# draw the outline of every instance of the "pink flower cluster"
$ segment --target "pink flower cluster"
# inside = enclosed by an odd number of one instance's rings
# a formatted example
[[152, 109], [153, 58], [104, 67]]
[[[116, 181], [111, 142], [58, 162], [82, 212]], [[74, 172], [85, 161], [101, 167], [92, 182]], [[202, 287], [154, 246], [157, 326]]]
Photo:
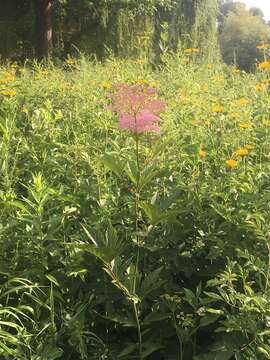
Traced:
[[158, 99], [157, 92], [154, 88], [148, 87], [144, 85], [137, 85], [119, 84], [116, 88], [116, 92], [111, 95], [112, 104], [109, 106], [112, 110], [119, 114], [119, 128], [128, 130], [135, 134], [140, 134], [149, 131], [153, 131], [160, 134], [160, 129], [158, 125], [160, 119], [158, 115], [165, 110], [165, 106], [164, 102]]

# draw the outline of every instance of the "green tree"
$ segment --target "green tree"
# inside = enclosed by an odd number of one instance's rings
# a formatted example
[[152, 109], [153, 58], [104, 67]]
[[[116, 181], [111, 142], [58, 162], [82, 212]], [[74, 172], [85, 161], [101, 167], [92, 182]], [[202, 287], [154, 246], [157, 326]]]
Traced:
[[238, 7], [236, 11], [229, 11], [224, 21], [219, 39], [220, 41], [221, 52], [224, 60], [227, 64], [234, 64], [247, 71], [250, 71], [255, 65], [256, 60], [260, 59], [261, 56], [256, 47], [261, 41], [270, 41], [270, 30], [261, 17], [255, 16], [243, 6], [242, 7]]

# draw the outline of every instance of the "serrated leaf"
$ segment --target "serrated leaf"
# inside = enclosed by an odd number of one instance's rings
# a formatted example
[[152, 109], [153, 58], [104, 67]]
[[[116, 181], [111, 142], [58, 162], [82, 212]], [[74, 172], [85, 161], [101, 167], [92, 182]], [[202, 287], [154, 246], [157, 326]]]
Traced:
[[143, 299], [153, 291], [159, 288], [164, 282], [164, 280], [162, 280], [159, 278], [161, 273], [163, 269], [163, 267], [160, 267], [147, 275], [145, 279], [142, 281], [140, 287], [138, 291], [138, 294], [141, 300]]

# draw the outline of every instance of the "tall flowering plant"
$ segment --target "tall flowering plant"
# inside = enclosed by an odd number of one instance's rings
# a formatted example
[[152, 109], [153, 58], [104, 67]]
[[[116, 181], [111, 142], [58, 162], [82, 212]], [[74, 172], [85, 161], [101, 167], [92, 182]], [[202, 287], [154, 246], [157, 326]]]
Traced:
[[[138, 277], [140, 256], [140, 240], [138, 235], [139, 229], [139, 206], [143, 169], [140, 158], [140, 150], [139, 146], [140, 142], [140, 136], [146, 132], [153, 132], [159, 134], [161, 131], [159, 125], [160, 119], [159, 115], [165, 110], [165, 104], [162, 100], [158, 98], [158, 94], [156, 89], [143, 85], [136, 85], [120, 84], [116, 87], [116, 91], [111, 96], [111, 103], [110, 107], [119, 117], [119, 129], [126, 130], [132, 134], [135, 140], [136, 170], [135, 182], [134, 201], [134, 223], [136, 238], [137, 250], [132, 285], [132, 290], [133, 294], [136, 294], [137, 286], [136, 281]], [[139, 359], [143, 359], [142, 336], [139, 318], [139, 302], [133, 300], [133, 307], [135, 320], [137, 325], [139, 352]]]
[[[134, 151], [127, 153], [124, 159], [109, 153], [103, 154], [100, 158], [101, 162], [116, 175], [123, 180], [124, 173], [132, 183], [132, 189], [129, 198], [134, 206], [134, 210], [132, 214], [133, 224], [132, 234], [136, 249], [135, 254], [131, 252], [125, 253], [126, 241], [124, 242], [116, 236], [116, 232], [113, 227], [109, 228], [106, 236], [107, 240], [102, 241], [94, 240], [86, 228], [86, 234], [93, 244], [86, 248], [103, 263], [103, 268], [111, 278], [113, 283], [122, 293], [132, 306], [132, 310], [137, 329], [138, 340], [137, 347], [139, 360], [145, 359], [144, 350], [148, 352], [147, 345], [143, 343], [140, 318], [141, 318], [140, 307], [141, 302], [153, 291], [161, 286], [163, 282], [160, 278], [162, 267], [147, 273], [142, 266], [140, 252], [143, 245], [141, 223], [142, 218], [141, 210], [143, 210], [150, 223], [146, 228], [147, 235], [155, 226], [159, 222], [164, 219], [165, 208], [150, 211], [154, 205], [147, 202], [147, 191], [142, 202], [141, 199], [142, 190], [154, 179], [159, 170], [156, 164], [156, 156], [161, 153], [164, 146], [159, 146], [159, 141], [153, 150], [150, 158], [144, 159], [142, 145], [143, 135], [147, 132], [153, 132], [160, 135], [161, 131], [159, 124], [161, 120], [160, 115], [165, 109], [165, 104], [159, 97], [156, 89], [144, 85], [136, 85], [118, 84], [110, 97], [110, 109], [118, 115], [119, 129], [124, 130], [134, 139]], [[122, 270], [119, 273], [119, 265]]]

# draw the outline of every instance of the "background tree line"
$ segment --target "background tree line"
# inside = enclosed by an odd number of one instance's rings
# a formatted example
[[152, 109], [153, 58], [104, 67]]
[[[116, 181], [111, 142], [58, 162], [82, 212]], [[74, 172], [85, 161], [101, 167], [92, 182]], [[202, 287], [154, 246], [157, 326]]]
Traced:
[[225, 62], [229, 64], [234, 64], [246, 70], [251, 70], [259, 54], [255, 46], [262, 41], [268, 41], [270, 37], [270, 26], [264, 21], [262, 11], [257, 8], [248, 10], [243, 3], [230, 0], [3, 0], [1, 7], [0, 22], [0, 54], [2, 58], [8, 58], [16, 60], [23, 60], [27, 58], [42, 58], [50, 56], [61, 58], [71, 55], [79, 49], [84, 53], [93, 55], [101, 60], [110, 54], [123, 57], [137, 56], [143, 52], [157, 63], [163, 50], [176, 51], [179, 46], [186, 47], [199, 47], [203, 56], [207, 58], [217, 58], [220, 51]]
[[[72, 53], [75, 49], [72, 45], [89, 54], [93, 54], [102, 59], [109, 51], [118, 56], [129, 56], [141, 50], [142, 44], [147, 44], [147, 48], [154, 51], [158, 56], [160, 41], [163, 39], [169, 49], [176, 49], [180, 40], [190, 47], [194, 40], [199, 45], [201, 31], [215, 33], [215, 21], [217, 14], [217, 4], [215, 0], [98, 0], [5, 0], [1, 10], [0, 21], [0, 53], [3, 57], [22, 58], [42, 58], [50, 55], [65, 56]], [[202, 44], [205, 50], [209, 48], [209, 44]]]

